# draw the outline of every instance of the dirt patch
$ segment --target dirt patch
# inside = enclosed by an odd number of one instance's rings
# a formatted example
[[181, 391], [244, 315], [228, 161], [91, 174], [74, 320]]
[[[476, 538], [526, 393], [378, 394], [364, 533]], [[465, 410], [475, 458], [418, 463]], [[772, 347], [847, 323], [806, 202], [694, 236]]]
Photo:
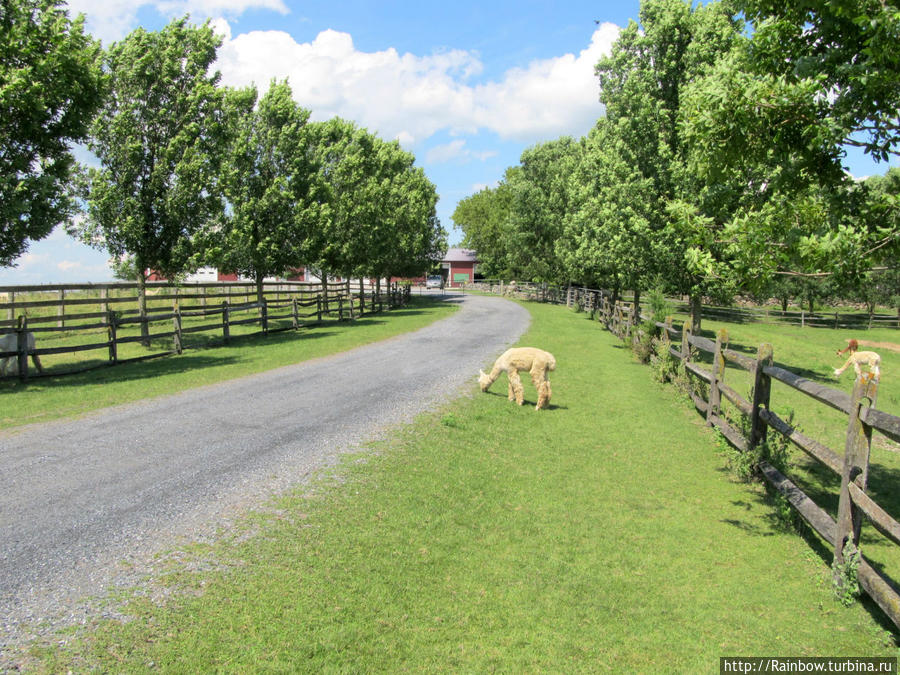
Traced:
[[[896, 352], [900, 352], [900, 345], [889, 342], [876, 342], [858, 339], [857, 341], [860, 347], [868, 347], [884, 349]], [[850, 342], [847, 338], [846, 342]]]

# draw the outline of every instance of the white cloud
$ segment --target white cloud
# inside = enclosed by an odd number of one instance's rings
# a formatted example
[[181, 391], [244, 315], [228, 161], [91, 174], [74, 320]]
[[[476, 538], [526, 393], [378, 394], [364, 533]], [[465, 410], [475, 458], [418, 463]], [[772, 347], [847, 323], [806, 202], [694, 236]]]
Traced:
[[475, 152], [465, 147], [466, 141], [458, 139], [447, 144], [435, 146], [427, 152], [425, 162], [431, 164], [448, 162], [453, 160], [463, 163], [473, 160], [478, 160], [483, 161], [498, 154], [494, 151]]
[[428, 138], [442, 129], [458, 135], [484, 129], [506, 138], [531, 142], [566, 134], [583, 135], [602, 113], [593, 67], [601, 55], [608, 53], [620, 29], [607, 22], [594, 31], [590, 45], [579, 53], [531, 62], [527, 67], [509, 70], [501, 81], [472, 85], [470, 80], [484, 69], [476, 54], [454, 49], [422, 56], [398, 52], [392, 48], [376, 52], [357, 51], [350, 34], [329, 30], [322, 31], [312, 42], [298, 44], [290, 34], [280, 31], [255, 31], [227, 39], [220, 50], [217, 64], [227, 85], [244, 86], [254, 82], [263, 90], [273, 78], [289, 80], [297, 100], [312, 111], [314, 120], [338, 116], [350, 119], [388, 138], [398, 138], [406, 147]]

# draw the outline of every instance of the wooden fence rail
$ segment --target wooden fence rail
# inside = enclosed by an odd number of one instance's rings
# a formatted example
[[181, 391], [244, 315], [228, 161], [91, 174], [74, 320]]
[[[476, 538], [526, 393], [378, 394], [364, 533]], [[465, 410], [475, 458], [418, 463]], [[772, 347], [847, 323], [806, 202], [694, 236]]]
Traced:
[[[686, 373], [706, 384], [706, 397], [691, 387], [689, 393], [698, 411], [741, 453], [754, 452], [767, 442], [769, 431], [775, 432], [841, 478], [836, 519], [817, 504], [793, 481], [760, 454], [758, 464], [761, 474], [832, 548], [836, 564], [832, 580], [839, 590], [848, 580], [838, 569], [850, 550], [859, 552], [857, 578], [860, 588], [876, 602], [895, 625], [900, 629], [900, 594], [894, 581], [884, 572], [873, 567], [859, 551], [860, 534], [864, 519], [892, 543], [900, 545], [900, 523], [867, 493], [870, 452], [873, 432], [877, 432], [896, 442], [900, 442], [900, 417], [876, 409], [878, 382], [867, 372], [856, 380], [851, 394], [833, 389], [774, 365], [772, 345], [760, 345], [755, 359], [728, 348], [728, 333], [723, 328], [715, 341], [692, 334], [690, 317], [678, 331], [670, 318], [665, 322], [653, 322], [625, 302], [610, 303], [610, 293], [596, 289], [574, 288], [552, 292], [544, 286], [539, 294], [555, 296], [559, 302], [593, 311], [606, 328], [625, 341], [636, 342], [643, 336], [642, 323], [654, 325], [664, 343], [662, 352], [680, 363]], [[772, 411], [771, 400], [773, 379], [847, 416], [844, 452], [838, 452], [807, 436]], [[748, 372], [752, 383], [752, 400], [747, 400], [725, 382], [726, 361]], [[724, 398], [743, 416], [750, 435], [746, 436], [721, 411]], [[517, 295], [539, 299], [538, 289], [528, 284], [515, 284]], [[509, 285], [494, 284], [480, 289], [498, 293], [508, 291]], [[694, 357], [702, 352], [708, 353], [711, 364], [707, 365]]]
[[[244, 284], [204, 284], [185, 288], [164, 284], [154, 284], [147, 302], [155, 305], [142, 315], [136, 307], [137, 296], [111, 297], [108, 290], [136, 290], [133, 284], [106, 284], [103, 297], [65, 299], [66, 306], [101, 305], [102, 311], [70, 313], [60, 311], [34, 315], [19, 314], [10, 327], [10, 321], [0, 322], [0, 335], [11, 333], [18, 335], [16, 351], [0, 352], [0, 360], [14, 358], [16, 362], [15, 374], [23, 382], [28, 376], [28, 357], [33, 354], [37, 357], [104, 349], [107, 357], [86, 367], [67, 369], [65, 373], [81, 372], [103, 366], [139, 361], [182, 352], [186, 348], [185, 336], [203, 333], [220, 333], [220, 342], [228, 344], [233, 336], [233, 328], [241, 326], [259, 326], [255, 334], [293, 330], [320, 323], [328, 316], [341, 321], [362, 317], [367, 313], [404, 305], [410, 300], [410, 287], [392, 283], [383, 293], [368, 293], [364, 284], [342, 282], [329, 284], [285, 283], [272, 284], [266, 288], [262, 303], [256, 300], [256, 290]], [[0, 304], [0, 311], [11, 305], [24, 312], [37, 312], [58, 306], [64, 291], [85, 290], [96, 292], [94, 284], [49, 288], [61, 296], [52, 300], [32, 300]], [[173, 348], [122, 359], [119, 346], [134, 343], [148, 344], [161, 340], [171, 341]], [[78, 343], [59, 346], [41, 346], [41, 335], [64, 333], [68, 336], [83, 335]], [[27, 350], [27, 332], [35, 335], [36, 348], [32, 351]], [[26, 287], [16, 287], [11, 291], [0, 290], [24, 296]], [[139, 334], [123, 334], [127, 329], [142, 328]], [[30, 294], [46, 292], [46, 287], [38, 287]], [[65, 374], [59, 369], [53, 369], [52, 375]], [[201, 288], [208, 291], [202, 294], [195, 292]]]
[[[724, 307], [703, 304], [700, 316], [705, 319], [742, 323], [784, 324], [810, 327], [868, 329], [873, 328], [900, 328], [900, 307], [896, 314], [857, 312], [851, 310], [830, 312], [809, 312], [805, 310], [783, 310], [774, 308]], [[564, 298], [568, 307], [577, 305], [588, 311], [597, 310], [600, 296], [611, 297], [609, 291], [577, 287], [562, 287], [540, 284], [516, 282], [513, 293], [525, 299], [558, 303]], [[501, 293], [510, 288], [510, 283], [498, 280], [481, 280], [468, 284], [467, 288], [493, 293]], [[679, 299], [669, 299], [677, 313], [690, 314], [690, 306]]]

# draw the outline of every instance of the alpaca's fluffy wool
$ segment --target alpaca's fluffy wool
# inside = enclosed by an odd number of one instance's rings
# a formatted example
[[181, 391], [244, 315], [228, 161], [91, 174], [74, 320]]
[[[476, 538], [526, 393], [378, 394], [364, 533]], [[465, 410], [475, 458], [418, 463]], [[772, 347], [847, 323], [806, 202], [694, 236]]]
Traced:
[[532, 381], [538, 393], [537, 410], [548, 407], [552, 393], [549, 380], [546, 373], [556, 369], [556, 361], [554, 356], [548, 352], [536, 348], [526, 347], [509, 349], [496, 360], [490, 374], [486, 374], [483, 370], [479, 370], [479, 383], [482, 391], [486, 391], [503, 372], [507, 372], [508, 384], [508, 397], [510, 401], [514, 400], [521, 406], [524, 401], [524, 389], [519, 376], [519, 371], [529, 371]]

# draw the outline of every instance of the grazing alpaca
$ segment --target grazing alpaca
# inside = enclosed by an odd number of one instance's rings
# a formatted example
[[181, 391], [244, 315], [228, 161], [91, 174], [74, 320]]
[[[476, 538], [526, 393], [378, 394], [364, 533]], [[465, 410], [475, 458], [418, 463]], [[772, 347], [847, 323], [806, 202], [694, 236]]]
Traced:
[[554, 356], [548, 352], [535, 348], [523, 347], [509, 349], [496, 360], [490, 374], [480, 370], [478, 380], [482, 391], [486, 392], [503, 371], [507, 373], [508, 383], [508, 400], [514, 400], [521, 406], [524, 401], [524, 389], [519, 376], [519, 371], [528, 371], [538, 392], [537, 410], [548, 407], [552, 393], [549, 380], [546, 373], [556, 369], [556, 361]]
[[[13, 333], [0, 335], [0, 353], [5, 352], [14, 352], [18, 350], [18, 339], [17, 334]], [[25, 333], [26, 341], [26, 353], [30, 354], [34, 364], [39, 372], [43, 372], [42, 366], [37, 354], [34, 353], [35, 347], [35, 338], [33, 333], [29, 331]], [[11, 356], [0, 359], [0, 375], [5, 374], [9, 366], [16, 363], [17, 359], [16, 356]]]
[[864, 365], [868, 366], [871, 373], [876, 380], [880, 379], [880, 368], [881, 357], [877, 353], [870, 351], [851, 351], [850, 356], [842, 367], [834, 370], [834, 376], [839, 377], [848, 366], [853, 365], [857, 377], [861, 376], [861, 366]]

